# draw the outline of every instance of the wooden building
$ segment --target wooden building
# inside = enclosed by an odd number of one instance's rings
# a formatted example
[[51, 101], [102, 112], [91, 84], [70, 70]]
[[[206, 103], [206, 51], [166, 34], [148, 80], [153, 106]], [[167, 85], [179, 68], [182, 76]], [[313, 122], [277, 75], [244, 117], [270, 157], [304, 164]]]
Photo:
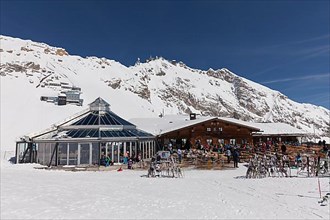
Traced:
[[253, 138], [252, 133], [260, 131], [260, 129], [251, 125], [247, 122], [242, 121], [230, 118], [212, 117], [204, 117], [202, 116], [198, 117], [194, 114], [189, 115], [171, 115], [158, 118], [141, 118], [131, 119], [138, 127], [151, 133], [157, 137], [158, 142], [161, 147], [166, 146], [170, 143], [174, 143], [176, 147], [186, 148], [184, 147], [189, 140], [192, 148], [199, 141], [201, 145], [205, 146], [208, 145], [230, 144], [234, 145], [251, 144], [253, 143]]

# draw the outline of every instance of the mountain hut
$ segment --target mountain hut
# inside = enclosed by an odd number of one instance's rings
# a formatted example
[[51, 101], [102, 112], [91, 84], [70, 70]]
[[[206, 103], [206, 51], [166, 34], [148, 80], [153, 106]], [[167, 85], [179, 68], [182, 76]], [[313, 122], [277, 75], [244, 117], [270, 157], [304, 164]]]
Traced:
[[184, 149], [188, 146], [194, 148], [198, 142], [203, 146], [214, 145], [224, 145], [228, 144], [235, 145], [253, 144], [253, 138], [252, 133], [261, 131], [260, 129], [247, 122], [231, 118], [214, 117], [206, 116], [196, 116], [196, 114], [191, 114], [189, 115], [168, 115], [157, 118], [137, 118], [131, 119], [139, 128], [147, 131], [155, 135], [160, 146], [164, 147], [169, 145], [170, 143], [174, 145], [174, 148], [179, 148]]

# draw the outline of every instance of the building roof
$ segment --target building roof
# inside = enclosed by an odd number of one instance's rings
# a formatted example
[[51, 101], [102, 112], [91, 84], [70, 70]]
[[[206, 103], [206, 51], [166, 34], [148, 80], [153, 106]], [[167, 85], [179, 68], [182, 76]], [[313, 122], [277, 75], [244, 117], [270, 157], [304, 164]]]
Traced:
[[201, 116], [198, 117], [194, 120], [190, 120], [189, 115], [167, 115], [163, 117], [153, 118], [134, 118], [130, 120], [139, 128], [151, 133], [154, 135], [160, 135], [181, 129], [187, 127], [193, 126], [193, 125], [212, 120], [220, 120], [227, 123], [234, 124], [238, 126], [245, 127], [257, 132], [253, 136], [268, 136], [272, 135], [293, 136], [304, 136], [309, 133], [294, 127], [288, 124], [282, 123], [260, 123], [248, 122], [232, 118], [219, 117]]
[[25, 136], [25, 139], [32, 139], [36, 141], [56, 140], [66, 141], [80, 139], [101, 139], [112, 140], [123, 138], [133, 139], [146, 138], [153, 138], [153, 135], [147, 132], [137, 129], [135, 125], [129, 122], [112, 112], [108, 103], [99, 97], [89, 105], [89, 108], [58, 123], [43, 131]]
[[244, 127], [257, 131], [260, 129], [246, 122], [235, 119], [227, 118], [222, 118], [207, 116], [200, 116], [191, 121], [189, 115], [166, 115], [166, 116], [155, 118], [134, 118], [129, 120], [138, 126], [137, 127], [153, 134], [154, 135], [160, 135], [175, 131], [184, 128], [192, 126], [201, 123], [213, 120], [220, 120], [229, 123]]
[[159, 135], [167, 133], [173, 131], [177, 130], [194, 125], [200, 123], [214, 119], [216, 117], [208, 117], [196, 118], [195, 120], [191, 120], [190, 121], [189, 116], [183, 115], [169, 115], [161, 117], [155, 118], [134, 118], [129, 120], [133, 122], [133, 123], [137, 125], [137, 127], [151, 133], [155, 135]]
[[119, 125], [134, 126], [133, 124], [123, 119], [117, 115], [110, 111], [100, 112], [102, 111], [89, 111], [88, 114], [72, 124], [73, 125]]
[[284, 123], [255, 123], [251, 122], [253, 125], [260, 128], [261, 132], [255, 133], [254, 136], [280, 135], [285, 136], [303, 136], [308, 134], [308, 133], [304, 131], [294, 127], [288, 124]]
[[242, 127], [246, 127], [253, 130], [258, 131], [260, 130], [259, 126], [258, 126], [254, 123], [249, 122], [240, 120], [233, 118], [218, 117], [219, 120], [229, 123], [237, 125]]

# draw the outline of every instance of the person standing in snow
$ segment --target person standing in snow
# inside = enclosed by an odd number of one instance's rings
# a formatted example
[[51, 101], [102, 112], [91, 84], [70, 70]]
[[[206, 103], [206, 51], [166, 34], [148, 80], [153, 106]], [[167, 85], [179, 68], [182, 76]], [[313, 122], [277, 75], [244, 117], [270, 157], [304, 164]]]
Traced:
[[239, 154], [238, 149], [235, 148], [233, 152], [233, 156], [234, 166], [236, 168], [238, 168]]
[[112, 160], [111, 162], [110, 156], [108, 156], [105, 158], [106, 166], [105, 164], [106, 167], [112, 165]]
[[128, 169], [133, 169], [133, 163], [132, 159], [129, 159], [128, 162]]
[[124, 155], [123, 160], [123, 164], [127, 164], [128, 160], [128, 158], [129, 152], [125, 152]]
[[191, 147], [191, 144], [190, 139], [188, 139], [185, 144], [185, 149], [189, 151]]
[[168, 145], [168, 149], [170, 152], [171, 155], [173, 152], [172, 143], [169, 143]]
[[301, 162], [302, 164], [302, 159], [300, 153], [298, 153], [295, 159], [295, 161], [298, 167], [299, 165], [300, 167]]
[[139, 153], [137, 159], [137, 164], [138, 162], [141, 169], [142, 167], [142, 160], [141, 153]]
[[227, 162], [230, 163], [231, 152], [229, 148], [226, 150]]
[[180, 148], [177, 150], [179, 163], [181, 163], [182, 157], [182, 150]]

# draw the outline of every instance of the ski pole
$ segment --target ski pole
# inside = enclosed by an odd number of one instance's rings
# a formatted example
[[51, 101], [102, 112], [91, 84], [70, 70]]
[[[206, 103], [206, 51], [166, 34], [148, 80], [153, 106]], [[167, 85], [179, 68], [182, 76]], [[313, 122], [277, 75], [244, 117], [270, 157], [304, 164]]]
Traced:
[[320, 185], [319, 176], [318, 179], [318, 186], [320, 197], [321, 199], [321, 192]]

